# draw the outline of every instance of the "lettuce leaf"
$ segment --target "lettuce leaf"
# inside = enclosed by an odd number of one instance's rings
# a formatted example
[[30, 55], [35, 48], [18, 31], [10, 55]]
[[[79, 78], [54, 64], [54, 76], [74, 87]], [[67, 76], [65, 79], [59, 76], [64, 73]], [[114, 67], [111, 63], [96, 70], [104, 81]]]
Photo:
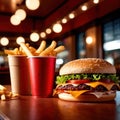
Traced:
[[119, 76], [118, 78], [116, 74], [101, 74], [97, 73], [99, 74], [75, 74], [65, 75], [57, 76], [56, 79], [56, 84], [61, 84], [65, 83], [69, 80], [73, 80], [88, 79], [92, 81], [90, 82], [94, 81], [98, 81], [102, 79], [107, 79], [111, 80], [116, 83], [119, 83]]

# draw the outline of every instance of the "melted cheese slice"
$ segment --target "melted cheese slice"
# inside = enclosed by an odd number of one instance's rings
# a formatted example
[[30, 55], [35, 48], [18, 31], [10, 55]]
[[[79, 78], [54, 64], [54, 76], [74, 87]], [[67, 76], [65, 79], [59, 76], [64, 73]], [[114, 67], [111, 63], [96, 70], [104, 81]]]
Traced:
[[66, 91], [76, 98], [80, 96], [82, 94], [89, 91], [90, 90], [82, 90], [78, 91]]
[[[106, 88], [107, 88], [108, 91], [111, 90], [111, 89], [113, 85], [117, 85], [119, 88], [119, 85], [114, 83], [110, 83], [96, 82], [92, 82], [88, 83], [85, 83], [85, 84], [90, 86], [94, 88], [98, 86], [98, 85], [102, 85]], [[66, 92], [70, 94], [74, 97], [76, 98], [83, 94], [84, 93], [88, 92], [89, 91], [91, 90], [81, 90], [73, 91], [67, 90], [65, 91], [64, 89], [64, 92]], [[98, 98], [99, 98], [105, 93], [103, 92], [94, 92], [96, 93], [92, 92], [88, 94], [93, 94], [94, 95]], [[57, 93], [57, 91], [55, 91], [54, 94], [57, 94], [55, 93], [59, 94], [60, 92]], [[65, 85], [65, 84], [64, 83], [64, 85]]]
[[88, 85], [94, 88], [98, 86], [98, 85], [102, 85], [106, 88], [108, 89], [106, 90], [110, 90], [111, 89], [114, 84], [115, 86], [115, 83], [109, 83], [97, 82], [89, 82], [91, 83], [86, 83], [86, 85]]

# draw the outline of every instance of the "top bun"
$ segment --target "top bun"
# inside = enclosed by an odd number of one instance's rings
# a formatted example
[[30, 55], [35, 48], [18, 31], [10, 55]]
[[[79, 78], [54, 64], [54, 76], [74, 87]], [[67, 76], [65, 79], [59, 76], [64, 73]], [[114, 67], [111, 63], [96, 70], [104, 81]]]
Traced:
[[98, 58], [82, 58], [84, 59], [79, 59], [71, 61], [67, 63], [62, 66], [59, 72], [60, 75], [72, 74], [85, 73], [114, 73], [112, 74], [116, 73], [116, 70], [114, 66], [108, 62], [102, 59]]

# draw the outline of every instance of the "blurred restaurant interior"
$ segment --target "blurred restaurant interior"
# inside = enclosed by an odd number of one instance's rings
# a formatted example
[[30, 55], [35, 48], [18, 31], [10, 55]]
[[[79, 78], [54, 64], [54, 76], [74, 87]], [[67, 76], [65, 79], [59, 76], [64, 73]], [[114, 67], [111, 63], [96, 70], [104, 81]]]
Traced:
[[23, 40], [28, 43], [35, 48], [38, 48], [42, 40], [45, 40], [49, 46], [51, 42], [54, 39], [59, 47], [59, 45], [64, 45], [66, 49], [62, 52], [57, 55], [56, 66], [56, 71], [58, 71], [61, 66], [65, 63], [74, 59], [83, 58], [95, 57], [104, 59], [116, 66], [118, 74], [119, 73], [120, 59], [120, 0], [56, 0], [30, 0], [34, 3], [27, 4], [26, 0], [0, 0], [0, 84], [9, 84], [9, 69], [8, 65], [7, 56], [4, 52], [5, 49], [9, 49], [12, 50], [20, 46], [17, 44], [17, 40]]

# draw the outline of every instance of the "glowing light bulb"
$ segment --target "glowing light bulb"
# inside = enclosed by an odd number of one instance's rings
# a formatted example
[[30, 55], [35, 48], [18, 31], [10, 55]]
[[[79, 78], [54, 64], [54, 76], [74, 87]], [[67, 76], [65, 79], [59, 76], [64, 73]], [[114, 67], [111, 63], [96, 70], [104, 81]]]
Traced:
[[15, 12], [15, 16], [16, 15], [21, 19], [19, 20], [24, 20], [26, 18], [26, 14], [25, 10], [21, 9], [19, 9]]
[[47, 34], [49, 34], [53, 31], [49, 28], [47, 28], [46, 31]]
[[99, 2], [99, 0], [93, 0], [94, 5], [95, 4], [98, 4]]
[[72, 19], [76, 16], [75, 15], [74, 13], [70, 13], [69, 16], [70, 19]]
[[92, 37], [88, 36], [86, 39], [86, 43], [89, 44], [91, 44], [93, 41]]
[[38, 38], [40, 38], [38, 33], [36, 32], [34, 32], [30, 34], [30, 37], [31, 41], [36, 42], [40, 39]]
[[7, 37], [2, 37], [0, 40], [1, 45], [6, 46], [9, 44], [9, 41]]
[[19, 38], [18, 36], [16, 40], [17, 44], [19, 44], [22, 42], [25, 42], [25, 39], [21, 36], [19, 36]]
[[62, 24], [63, 22], [64, 24], [67, 23], [67, 19], [65, 18], [63, 18], [62, 20]]
[[62, 30], [62, 25], [58, 23], [57, 23], [53, 25], [53, 31], [56, 33], [60, 33]]
[[19, 25], [21, 22], [20, 18], [16, 15], [12, 15], [10, 19], [11, 24], [17, 26], [15, 25]]
[[41, 32], [40, 35], [41, 38], [45, 38], [46, 37], [46, 33], [45, 32]]
[[27, 8], [30, 10], [34, 10], [38, 9], [40, 5], [40, 1], [38, 0], [26, 0], [25, 5], [26, 3]]
[[87, 10], [87, 6], [85, 5], [84, 5], [81, 7], [82, 11], [86, 11]]

